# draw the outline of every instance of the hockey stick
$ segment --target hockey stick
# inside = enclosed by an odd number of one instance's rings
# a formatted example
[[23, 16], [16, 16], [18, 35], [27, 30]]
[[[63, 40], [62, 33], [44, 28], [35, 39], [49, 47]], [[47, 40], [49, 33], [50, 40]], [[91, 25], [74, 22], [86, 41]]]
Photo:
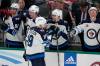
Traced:
[[58, 66], [60, 66], [60, 59], [59, 50], [58, 39], [57, 40], [57, 52], [58, 62]]
[[57, 52], [58, 62], [58, 66], [60, 66], [60, 59], [59, 50], [58, 39], [58, 34], [56, 34], [57, 43], [56, 41], [57, 45]]
[[26, 51], [27, 45], [26, 44], [26, 40], [23, 42], [25, 50], [24, 52], [25, 58], [24, 56], [25, 61], [27, 61], [28, 62], [28, 66], [29, 66], [29, 61], [26, 59]]
[[[24, 46], [25, 50], [24, 55], [25, 53], [25, 59], [24, 57], [25, 61], [27, 61], [28, 62], [28, 66], [29, 66], [29, 62], [30, 61], [26, 59], [26, 55], [27, 45], [26, 41], [27, 42], [26, 39], [27, 38], [24, 39], [25, 41], [23, 41]], [[28, 31], [26, 31], [26, 37], [28, 32]], [[28, 30], [28, 28], [26, 29]], [[30, 31], [30, 28], [29, 29]]]

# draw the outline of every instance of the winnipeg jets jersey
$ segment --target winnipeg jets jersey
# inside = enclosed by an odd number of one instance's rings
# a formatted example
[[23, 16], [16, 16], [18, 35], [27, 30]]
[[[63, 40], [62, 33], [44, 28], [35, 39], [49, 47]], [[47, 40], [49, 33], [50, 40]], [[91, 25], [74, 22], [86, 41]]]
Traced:
[[[56, 49], [57, 48], [57, 44], [58, 42], [59, 49], [63, 49], [65, 46], [67, 48], [69, 43], [68, 42], [68, 38], [67, 34], [68, 34], [65, 26], [63, 25], [58, 25], [58, 29], [59, 29], [57, 33], [54, 32], [53, 35], [51, 32], [51, 46], [50, 44], [51, 47]], [[50, 39], [50, 34], [49, 37]], [[50, 25], [49, 23], [48, 25]], [[47, 37], [48, 37], [48, 36], [47, 35]]]
[[30, 28], [35, 26], [35, 20], [27, 18], [27, 22], [26, 25]]
[[44, 51], [44, 45], [42, 44], [43, 42], [42, 38], [40, 34], [34, 30], [34, 27], [32, 30], [32, 28], [29, 30], [28, 31], [26, 39], [25, 44], [24, 43], [26, 50], [26, 54], [29, 55], [40, 53], [43, 53]]
[[[86, 45], [91, 46], [95, 46], [99, 45], [99, 44], [97, 40], [98, 36], [99, 36], [98, 32], [100, 29], [100, 24], [96, 23], [84, 23], [80, 25], [79, 25], [75, 28], [76, 32], [76, 36], [78, 33], [84, 32], [84, 41]], [[98, 40], [100, 40], [99, 38]]]
[[8, 29], [6, 31], [6, 39], [10, 41], [14, 41], [21, 42], [23, 41], [23, 37], [22, 33], [23, 27], [23, 22], [21, 22], [21, 18], [20, 18], [17, 16], [13, 17], [9, 17], [6, 21], [5, 19], [5, 23], [8, 25]]

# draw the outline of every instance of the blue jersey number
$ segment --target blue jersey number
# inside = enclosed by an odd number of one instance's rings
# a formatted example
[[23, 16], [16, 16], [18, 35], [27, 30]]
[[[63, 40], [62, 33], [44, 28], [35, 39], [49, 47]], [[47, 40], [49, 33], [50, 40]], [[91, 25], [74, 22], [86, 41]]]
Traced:
[[29, 35], [28, 38], [28, 46], [31, 47], [33, 42], [34, 37], [32, 36], [34, 35]]

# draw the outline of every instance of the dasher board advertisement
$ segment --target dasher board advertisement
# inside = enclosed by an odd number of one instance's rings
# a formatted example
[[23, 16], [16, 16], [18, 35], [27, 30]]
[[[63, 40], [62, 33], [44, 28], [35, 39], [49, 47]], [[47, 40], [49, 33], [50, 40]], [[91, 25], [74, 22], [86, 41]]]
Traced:
[[81, 53], [73, 52], [65, 52], [64, 55], [64, 66], [100, 66], [100, 53], [95, 53], [97, 52], [93, 53], [95, 52], [85, 52]]

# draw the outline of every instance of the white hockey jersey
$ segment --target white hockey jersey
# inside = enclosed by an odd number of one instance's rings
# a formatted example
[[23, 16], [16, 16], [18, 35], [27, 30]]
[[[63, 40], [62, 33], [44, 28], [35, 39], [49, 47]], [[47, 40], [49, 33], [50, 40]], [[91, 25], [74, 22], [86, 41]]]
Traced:
[[[75, 28], [76, 32], [75, 35], [77, 35], [78, 33], [84, 32], [84, 41], [86, 45], [88, 45], [88, 46], [96, 46], [99, 45], [98, 41], [97, 41], [97, 38], [98, 38], [99, 41], [100, 39], [97, 37], [100, 36], [100, 34], [98, 34], [99, 29], [100, 30], [100, 24], [97, 23], [83, 23], [83, 24], [79, 25]], [[98, 36], [97, 35], [98, 35]]]
[[[7, 20], [5, 20], [5, 24], [7, 24], [8, 25], [8, 29], [7, 32], [5, 34], [6, 35], [6, 39], [10, 41], [22, 42], [23, 40], [22, 30], [23, 30], [23, 22], [20, 22], [19, 24], [17, 22], [15, 23], [13, 22], [12, 17], [10, 17]], [[16, 34], [14, 35], [12, 34], [15, 29], [18, 29], [16, 30]], [[17, 21], [21, 19], [17, 17], [15, 18]], [[12, 30], [12, 32], [8, 32], [8, 30]], [[16, 24], [17, 23], [17, 24]]]
[[30, 28], [35, 26], [35, 21], [32, 19], [27, 18], [27, 22], [26, 25], [30, 27]]
[[26, 39], [25, 44], [24, 43], [26, 50], [26, 54], [29, 55], [40, 53], [43, 53], [44, 51], [44, 47], [43, 43], [42, 45], [43, 41], [40, 34], [33, 29], [32, 29], [28, 30], [28, 31]]
[[[57, 49], [55, 48], [57, 48], [57, 44], [58, 42], [59, 49], [63, 49], [64, 47], [68, 47], [69, 42], [68, 41], [68, 35], [67, 37], [68, 33], [65, 26], [63, 25], [58, 25], [58, 29], [57, 32], [58, 30], [57, 34], [53, 29], [53, 33], [52, 32], [49, 36], [49, 39], [51, 34], [51, 42], [50, 47]], [[54, 24], [48, 24], [48, 26], [52, 25]], [[52, 28], [54, 29], [56, 28]], [[49, 30], [49, 32], [50, 32], [50, 31]]]

